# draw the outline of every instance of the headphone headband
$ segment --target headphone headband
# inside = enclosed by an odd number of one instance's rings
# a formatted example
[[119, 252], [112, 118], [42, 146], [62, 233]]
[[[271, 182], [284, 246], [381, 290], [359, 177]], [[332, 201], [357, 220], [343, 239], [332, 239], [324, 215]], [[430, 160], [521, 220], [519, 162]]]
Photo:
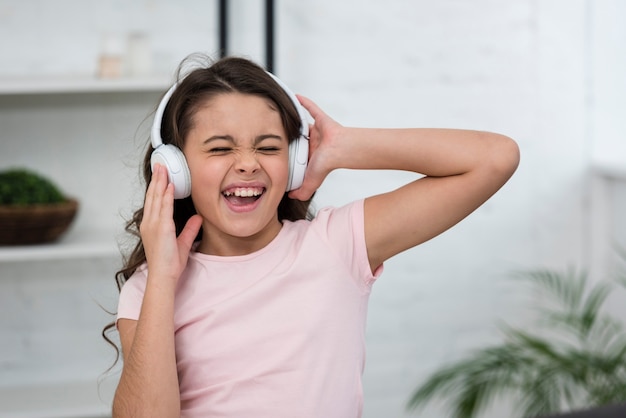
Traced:
[[[162, 98], [156, 110], [151, 130], [151, 144], [154, 149], [158, 148], [163, 142], [161, 134], [161, 128], [163, 115], [166, 107], [172, 95], [178, 86], [179, 82], [176, 82], [169, 88]], [[271, 73], [266, 71], [266, 74], [270, 76], [282, 89], [286, 93], [297, 110], [301, 123], [300, 135], [308, 139], [309, 131], [309, 120], [308, 113], [299, 102], [295, 94], [277, 77]]]
[[178, 86], [178, 81], [172, 85], [164, 95], [159, 104], [156, 110], [151, 130], [151, 143], [153, 148], [155, 149], [164, 144], [161, 135], [161, 128], [164, 111], [172, 95]]

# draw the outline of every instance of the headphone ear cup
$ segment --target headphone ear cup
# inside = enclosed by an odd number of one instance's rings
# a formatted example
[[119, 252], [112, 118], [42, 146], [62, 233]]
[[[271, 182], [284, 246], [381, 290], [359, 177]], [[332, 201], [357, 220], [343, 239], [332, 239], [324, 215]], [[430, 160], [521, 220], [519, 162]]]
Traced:
[[184, 156], [181, 150], [172, 144], [165, 144], [157, 147], [151, 154], [151, 168], [154, 172], [154, 167], [157, 163], [167, 168], [169, 182], [174, 184], [174, 199], [183, 199], [191, 195], [191, 179], [189, 169]]
[[287, 186], [287, 192], [298, 188], [302, 185], [308, 161], [309, 145], [308, 138], [301, 136], [289, 143], [289, 176]]

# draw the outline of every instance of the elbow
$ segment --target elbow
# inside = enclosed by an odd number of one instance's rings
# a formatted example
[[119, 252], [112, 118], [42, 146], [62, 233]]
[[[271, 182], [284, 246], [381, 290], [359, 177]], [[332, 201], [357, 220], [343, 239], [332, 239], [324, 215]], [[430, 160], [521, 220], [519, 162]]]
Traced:
[[504, 181], [511, 177], [518, 167], [520, 160], [520, 150], [518, 144], [510, 137], [498, 134], [490, 134], [491, 136], [490, 158], [489, 158], [491, 169], [499, 176], [503, 177]]

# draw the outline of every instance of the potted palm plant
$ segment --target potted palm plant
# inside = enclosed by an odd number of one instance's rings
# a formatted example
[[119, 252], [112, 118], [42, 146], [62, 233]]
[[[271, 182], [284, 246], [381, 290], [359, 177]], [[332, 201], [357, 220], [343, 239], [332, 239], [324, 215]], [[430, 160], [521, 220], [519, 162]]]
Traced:
[[[516, 402], [515, 409], [520, 415], [511, 414], [510, 417], [534, 417], [608, 405], [617, 405], [626, 402], [626, 334], [623, 321], [607, 313], [603, 306], [608, 296], [615, 287], [615, 282], [589, 283], [588, 274], [572, 271], [537, 270], [523, 273], [521, 277], [531, 283], [544, 297], [537, 310], [539, 321], [531, 332], [507, 325], [502, 325], [503, 343], [475, 351], [459, 361], [446, 365], [433, 373], [415, 390], [408, 404], [408, 409], [416, 409], [436, 398], [443, 399], [450, 407], [451, 416], [458, 418], [477, 418], [497, 397], [506, 396]], [[623, 286], [626, 282], [623, 277], [615, 281]], [[626, 417], [626, 407], [622, 411]]]
[[76, 199], [66, 197], [54, 183], [47, 178], [28, 169], [17, 168], [0, 172], [0, 245], [22, 245], [44, 243], [53, 241], [60, 237], [68, 228], [72, 222], [78, 210], [78, 203]]

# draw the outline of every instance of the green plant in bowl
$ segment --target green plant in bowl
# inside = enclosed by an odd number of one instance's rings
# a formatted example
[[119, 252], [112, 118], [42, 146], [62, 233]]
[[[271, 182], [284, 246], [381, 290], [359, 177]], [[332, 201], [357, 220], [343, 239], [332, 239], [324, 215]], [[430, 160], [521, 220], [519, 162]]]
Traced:
[[15, 168], [0, 172], [0, 245], [22, 245], [43, 243], [53, 241], [60, 237], [68, 228], [72, 222], [78, 210], [78, 202], [74, 199], [66, 197], [61, 191], [58, 186], [49, 179], [33, 171], [23, 168]]
[[63, 202], [67, 200], [63, 195], [59, 188], [50, 180], [34, 172], [24, 169], [12, 169], [0, 173], [0, 205], [10, 205], [23, 206], [41, 204], [54, 204]]

